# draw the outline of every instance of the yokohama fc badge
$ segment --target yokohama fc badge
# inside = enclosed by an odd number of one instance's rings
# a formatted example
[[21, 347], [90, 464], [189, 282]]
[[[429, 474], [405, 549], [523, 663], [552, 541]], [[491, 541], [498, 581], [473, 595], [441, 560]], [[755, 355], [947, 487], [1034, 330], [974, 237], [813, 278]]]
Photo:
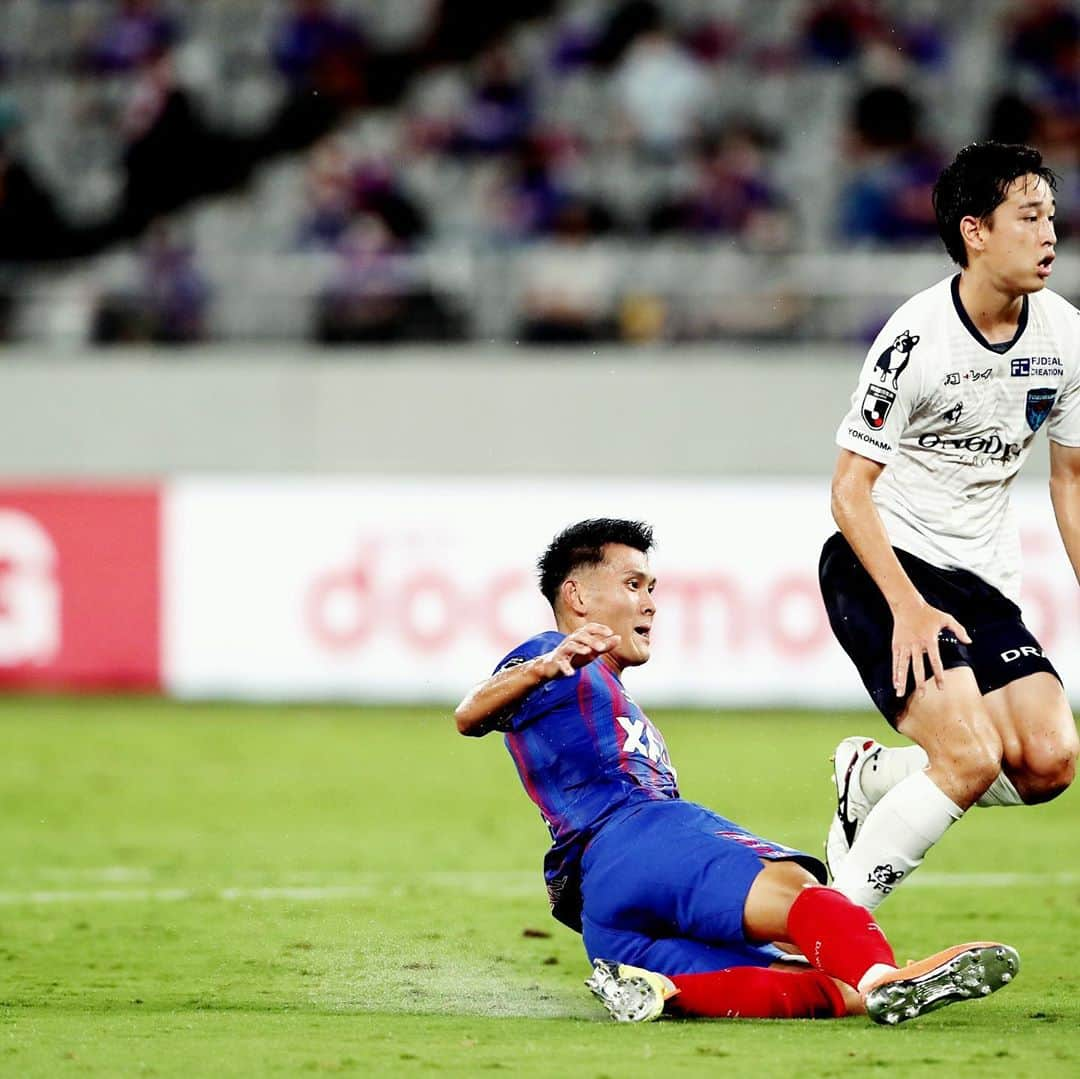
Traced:
[[896, 398], [896, 393], [888, 389], [871, 385], [867, 390], [862, 403], [861, 413], [864, 421], [871, 430], [878, 431], [883, 427], [889, 411]]

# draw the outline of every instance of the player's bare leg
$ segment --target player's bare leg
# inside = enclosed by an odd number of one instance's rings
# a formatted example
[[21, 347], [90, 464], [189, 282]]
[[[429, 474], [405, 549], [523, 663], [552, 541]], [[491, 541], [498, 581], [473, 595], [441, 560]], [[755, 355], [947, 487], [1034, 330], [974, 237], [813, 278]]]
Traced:
[[899, 720], [898, 729], [926, 750], [928, 766], [902, 780], [872, 807], [832, 884], [854, 901], [872, 910], [920, 865], [926, 853], [980, 796], [991, 786], [1001, 771], [1002, 743], [970, 668], [961, 667], [943, 672], [944, 690], [929, 680], [922, 694], [913, 694]]
[[1049, 673], [1038, 672], [1017, 680], [984, 696], [984, 704], [1002, 745], [1004, 770], [1020, 800], [1029, 805], [1051, 800], [1067, 789], [1074, 779], [1080, 740], [1072, 712], [1060, 682]]

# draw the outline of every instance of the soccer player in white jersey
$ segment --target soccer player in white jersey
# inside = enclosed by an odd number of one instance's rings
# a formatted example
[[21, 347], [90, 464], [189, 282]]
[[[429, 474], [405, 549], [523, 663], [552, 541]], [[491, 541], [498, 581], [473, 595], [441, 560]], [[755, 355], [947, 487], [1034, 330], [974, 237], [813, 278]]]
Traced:
[[916, 745], [888, 750], [869, 738], [845, 738], [833, 759], [839, 804], [826, 845], [835, 888], [871, 910], [918, 867], [930, 848], [971, 805], [1008, 806], [1044, 802], [1062, 793], [1073, 780], [1078, 750], [1077, 729], [1058, 675], [1024, 622], [1018, 605], [1021, 551], [1009, 504], [1009, 488], [1043, 426], [1050, 440], [1051, 500], [1068, 558], [1080, 579], [1080, 311], [1046, 287], [1055, 257], [1054, 176], [1033, 148], [988, 142], [966, 146], [940, 175], [932, 196], [942, 240], [961, 271], [911, 298], [889, 319], [870, 351], [837, 438], [840, 452], [832, 483], [832, 512], [839, 529], [824, 545], [820, 565], [821, 588], [834, 632], [856, 666], [875, 704], [889, 722]]

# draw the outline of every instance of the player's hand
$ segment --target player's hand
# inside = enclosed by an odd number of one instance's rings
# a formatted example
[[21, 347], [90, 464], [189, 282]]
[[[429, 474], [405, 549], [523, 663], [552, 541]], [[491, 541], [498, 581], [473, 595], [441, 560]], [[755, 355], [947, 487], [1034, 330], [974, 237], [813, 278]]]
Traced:
[[621, 637], [605, 625], [598, 623], [588, 623], [566, 637], [555, 649], [543, 656], [543, 672], [548, 679], [571, 675], [575, 670], [590, 663], [619, 644]]
[[963, 643], [970, 644], [971, 640], [965, 628], [949, 614], [933, 607], [920, 599], [917, 604], [901, 607], [894, 611], [894, 624], [892, 644], [893, 685], [897, 696], [903, 697], [907, 684], [909, 669], [914, 677], [916, 696], [924, 696], [926, 686], [925, 659], [929, 659], [935, 685], [944, 690], [944, 670], [940, 654], [939, 639], [943, 632], [950, 633]]

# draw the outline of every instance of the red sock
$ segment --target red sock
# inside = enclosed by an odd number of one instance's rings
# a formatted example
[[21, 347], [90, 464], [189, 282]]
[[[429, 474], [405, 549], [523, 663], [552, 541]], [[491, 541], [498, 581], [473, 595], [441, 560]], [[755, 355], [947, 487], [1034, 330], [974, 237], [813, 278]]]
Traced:
[[753, 967], [737, 967], [714, 972], [673, 976], [669, 979], [681, 990], [666, 1006], [669, 1012], [689, 1016], [723, 1018], [834, 1018], [847, 1014], [843, 997], [831, 978], [819, 971], [774, 969]]
[[882, 931], [868, 911], [852, 902], [839, 892], [828, 887], [808, 887], [802, 891], [791, 906], [788, 916], [788, 936], [813, 966], [854, 987], [873, 964], [896, 965], [894, 954]]

